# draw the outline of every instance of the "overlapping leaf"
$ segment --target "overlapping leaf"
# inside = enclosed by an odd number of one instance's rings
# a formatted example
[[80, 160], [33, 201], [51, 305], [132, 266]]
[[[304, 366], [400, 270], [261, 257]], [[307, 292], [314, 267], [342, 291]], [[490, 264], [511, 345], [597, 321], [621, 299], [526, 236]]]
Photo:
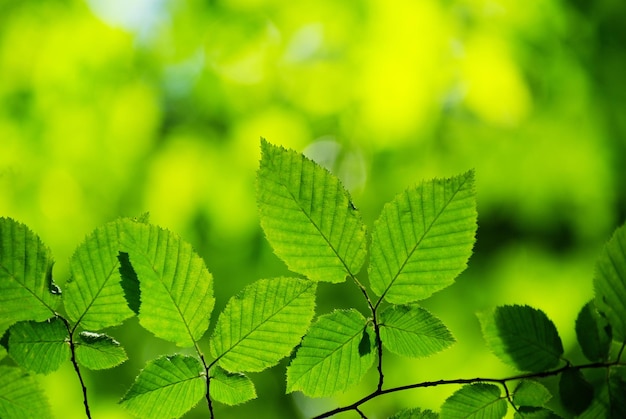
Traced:
[[42, 391], [34, 377], [29, 375], [19, 368], [4, 366], [0, 365], [0, 418], [22, 419], [43, 418], [48, 418], [52, 417], [51, 411]]
[[389, 302], [396, 304], [402, 304], [425, 299], [435, 292], [452, 284], [454, 280], [466, 267], [475, 239], [477, 213], [473, 188], [473, 170], [459, 176], [443, 180], [434, 180], [407, 190], [385, 206], [373, 228], [369, 272], [370, 283], [374, 292]]
[[8, 325], [25, 320], [42, 321], [53, 316], [60, 300], [60, 290], [52, 280], [52, 271], [53, 261], [50, 251], [42, 242], [28, 227], [9, 218], [0, 218], [0, 318]]
[[316, 284], [314, 282], [292, 278], [278, 278], [274, 279], [260, 280], [245, 288], [241, 294], [233, 297], [220, 315], [210, 342], [211, 355], [219, 359], [219, 365], [230, 372], [260, 371], [273, 365], [292, 351], [306, 331], [314, 314]]
[[442, 419], [464, 418], [465, 419], [497, 419], [502, 418], [506, 415], [507, 405], [506, 399], [501, 396], [500, 388], [492, 384], [478, 383], [477, 384], [467, 385], [458, 390], [443, 403], [440, 414]]
[[287, 392], [302, 391], [306, 396], [317, 397], [329, 396], [342, 391], [359, 382], [372, 365], [375, 359], [374, 342], [374, 333], [367, 324], [367, 320], [355, 309], [338, 311], [322, 316], [312, 325], [287, 370]]
[[82, 365], [93, 370], [98, 370], [112, 368], [120, 364], [126, 360], [127, 356], [124, 350], [118, 342], [109, 336], [104, 334], [88, 332], [81, 332], [76, 339], [76, 359]]
[[277, 255], [286, 263], [290, 270], [304, 275], [313, 280], [320, 281], [343, 282], [348, 274], [357, 274], [365, 260], [366, 250], [365, 228], [346, 191], [336, 177], [320, 166], [296, 152], [272, 145], [262, 140], [262, 158], [258, 175], [257, 193], [261, 224], [269, 241]]
[[132, 386], [120, 402], [122, 406], [138, 417], [153, 419], [180, 417], [198, 403], [206, 393], [206, 382], [203, 374], [203, 366], [197, 358], [181, 355], [161, 357], [148, 363], [138, 376]]
[[141, 304], [138, 317], [142, 326], [162, 339], [174, 342], [180, 346], [191, 346], [202, 337], [208, 327], [210, 315], [214, 306], [213, 289], [213, 280], [203, 261], [193, 250], [189, 244], [176, 235], [157, 226], [125, 220], [122, 225], [121, 244], [123, 252], [128, 253], [132, 266], [140, 281]]
[[594, 397], [594, 391], [593, 387], [586, 379], [580, 370], [574, 369], [570, 369], [561, 373], [559, 380], [559, 393], [563, 406], [570, 412], [575, 415], [579, 415], [591, 405]]
[[380, 335], [383, 345], [391, 351], [400, 355], [412, 357], [424, 357], [440, 351], [452, 345], [455, 341], [454, 337], [442, 322], [426, 310], [416, 305], [388, 306], [380, 315], [379, 321], [380, 325]]
[[410, 409], [404, 409], [388, 418], [391, 419], [439, 419], [439, 414], [430, 410], [422, 410], [419, 408], [414, 408]]
[[513, 305], [499, 307], [492, 313], [479, 315], [484, 337], [489, 347], [501, 360], [514, 366], [523, 371], [540, 372], [557, 366], [563, 352], [563, 346], [555, 326], [542, 311], [526, 306]]
[[575, 328], [579, 344], [585, 356], [592, 361], [602, 361], [608, 359], [612, 336], [611, 328], [607, 320], [597, 310], [593, 301], [591, 301], [582, 308], [577, 318]]
[[68, 332], [63, 322], [58, 317], [42, 322], [20, 322], [11, 327], [9, 339], [9, 354], [15, 360], [17, 364], [30, 371], [37, 373], [47, 374], [58, 369], [62, 363], [70, 359], [70, 348], [68, 342]]
[[514, 413], [514, 419], [562, 419], [561, 417], [552, 411], [544, 407], [540, 407], [522, 406]]
[[246, 375], [239, 373], [230, 373], [219, 367], [214, 367], [211, 371], [211, 384], [210, 391], [211, 397], [215, 400], [228, 405], [237, 405], [256, 398], [256, 391], [253, 383]]
[[540, 407], [544, 406], [552, 397], [552, 396], [549, 390], [539, 382], [532, 380], [522, 380], [513, 392], [513, 400], [515, 404], [519, 406]]

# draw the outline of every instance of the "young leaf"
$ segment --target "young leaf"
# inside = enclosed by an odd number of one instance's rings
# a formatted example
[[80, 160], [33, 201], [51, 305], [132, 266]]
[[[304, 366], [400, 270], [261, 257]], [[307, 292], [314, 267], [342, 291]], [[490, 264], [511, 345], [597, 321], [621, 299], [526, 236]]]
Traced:
[[28, 227], [9, 218], [0, 219], [0, 319], [8, 325], [25, 320], [43, 321], [53, 316], [60, 300], [60, 290], [52, 280], [52, 270], [53, 262], [50, 251]]
[[499, 419], [505, 416], [507, 408], [507, 400], [501, 396], [501, 392], [498, 386], [484, 383], [476, 383], [478, 384], [466, 385], [458, 390], [446, 400], [442, 406], [440, 415], [442, 419], [454, 418], [481, 419]]
[[439, 414], [430, 410], [425, 410], [423, 411], [419, 408], [414, 408], [410, 409], [404, 409], [398, 412], [388, 419], [439, 419]]
[[343, 282], [348, 274], [357, 274], [365, 260], [366, 250], [365, 228], [358, 212], [351, 203], [348, 193], [334, 175], [299, 153], [272, 145], [262, 139], [261, 145], [262, 157], [258, 174], [257, 193], [261, 225], [276, 254], [285, 262], [290, 270], [302, 274], [315, 281]]
[[118, 342], [109, 336], [102, 334], [87, 332], [81, 332], [78, 336], [76, 343], [76, 360], [82, 365], [90, 369], [95, 370], [107, 369], [112, 368], [122, 363], [127, 360], [127, 356], [124, 350]]
[[205, 394], [206, 390], [206, 382], [203, 374], [204, 370], [202, 364], [196, 358], [182, 355], [161, 357], [148, 363], [140, 373], [131, 387], [120, 402], [122, 406], [138, 417], [153, 419], [179, 417], [194, 407]]
[[549, 409], [542, 407], [522, 406], [516, 411], [514, 415], [514, 419], [563, 419], [558, 415]]
[[233, 297], [219, 317], [210, 341], [210, 349], [212, 356], [219, 359], [218, 364], [223, 368], [232, 372], [257, 372], [276, 364], [284, 357], [288, 356], [306, 332], [314, 313], [316, 283], [295, 278], [277, 278], [257, 281], [244, 289], [240, 294]]
[[158, 337], [175, 343], [180, 346], [191, 346], [200, 339], [207, 329], [214, 302], [212, 286], [213, 280], [202, 259], [195, 253], [190, 245], [175, 234], [156, 226], [126, 220], [122, 226], [121, 245], [124, 252], [128, 253], [132, 266], [140, 281], [141, 303], [139, 317], [140, 324]]
[[4, 366], [0, 365], [0, 418], [22, 419], [41, 418], [51, 418], [52, 414], [47, 401], [35, 378], [29, 375], [19, 368]]
[[575, 328], [578, 341], [585, 356], [591, 361], [602, 361], [608, 359], [612, 335], [611, 328], [607, 321], [597, 310], [593, 301], [589, 301], [581, 310], [577, 318]]
[[303, 340], [287, 370], [287, 392], [302, 391], [306, 396], [317, 397], [329, 396], [342, 391], [359, 382], [375, 361], [374, 340], [373, 333], [367, 325], [367, 321], [357, 310], [338, 311], [318, 317]]
[[539, 382], [532, 380], [522, 380], [518, 385], [513, 393], [513, 402], [518, 406], [543, 407], [552, 397], [552, 396], [549, 390]]
[[473, 186], [474, 172], [470, 171], [459, 176], [443, 180], [434, 180], [407, 190], [385, 206], [373, 229], [370, 259], [369, 276], [372, 289], [377, 295], [394, 304], [401, 304], [421, 300], [452, 284], [455, 278], [466, 268], [475, 240], [477, 214]]
[[383, 345], [392, 352], [400, 355], [412, 357], [424, 357], [440, 351], [452, 345], [455, 341], [454, 337], [442, 322], [426, 310], [416, 305], [388, 306], [380, 315], [380, 335]]
[[594, 277], [595, 303], [599, 311], [605, 314], [612, 328], [613, 337], [619, 342], [626, 342], [626, 225], [623, 225], [615, 231], [614, 235], [606, 245], [596, 264], [596, 272]]
[[219, 367], [214, 367], [211, 372], [210, 394], [213, 399], [220, 402], [231, 406], [243, 403], [256, 398], [256, 391], [253, 383], [246, 375], [239, 373], [230, 373]]
[[563, 352], [563, 346], [555, 326], [542, 311], [526, 306], [513, 305], [497, 307], [492, 316], [487, 314], [479, 315], [484, 338], [492, 351], [504, 362], [511, 364], [522, 371], [541, 372], [557, 366]]
[[67, 284], [64, 304], [69, 318], [75, 323], [86, 329], [96, 330], [120, 324], [126, 319], [132, 316], [133, 312], [128, 307], [120, 281], [120, 264], [118, 260], [118, 255], [120, 247], [119, 239], [122, 223], [121, 219], [95, 229], [75, 251], [70, 261], [70, 279]]
[[54, 318], [40, 323], [30, 321], [18, 323], [11, 327], [9, 339], [9, 354], [17, 364], [30, 371], [37, 373], [47, 374], [58, 369], [62, 363], [70, 359], [70, 348], [68, 342], [68, 332], [63, 322], [58, 318]]
[[589, 407], [594, 397], [594, 388], [584, 377], [580, 370], [574, 369], [570, 369], [563, 372], [560, 377], [559, 384], [559, 393], [563, 406], [570, 412], [576, 415], [579, 415]]

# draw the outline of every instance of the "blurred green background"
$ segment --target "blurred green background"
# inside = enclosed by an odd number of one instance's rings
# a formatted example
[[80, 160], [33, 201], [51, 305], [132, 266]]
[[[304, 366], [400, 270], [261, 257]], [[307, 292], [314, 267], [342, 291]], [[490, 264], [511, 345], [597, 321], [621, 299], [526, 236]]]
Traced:
[[[26, 223], [50, 246], [56, 259], [55, 278], [61, 286], [68, 276], [68, 258], [87, 233], [109, 220], [149, 211], [153, 222], [174, 231], [193, 244], [215, 277], [216, 314], [233, 294], [255, 279], [287, 274], [285, 266], [272, 253], [260, 229], [255, 200], [255, 173], [260, 155], [259, 138], [301, 151], [327, 166], [343, 180], [369, 226], [385, 203], [407, 186], [432, 177], [448, 177], [475, 167], [479, 218], [477, 242], [470, 266], [454, 285], [423, 303], [449, 326], [459, 342], [450, 350], [426, 360], [408, 360], [386, 354], [387, 386], [429, 380], [507, 375], [514, 372], [491, 355], [482, 341], [475, 313], [500, 304], [521, 303], [543, 309], [555, 321], [571, 359], [581, 359], [575, 346], [574, 321], [579, 308], [592, 297], [593, 263], [605, 241], [626, 216], [626, 8], [621, 1], [400, 0], [396, 1], [305, 0], [296, 2], [276, 0], [0, 0], [0, 214]], [[114, 370], [86, 374], [95, 419], [128, 417], [116, 404], [147, 359], [179, 350], [143, 331], [133, 319], [110, 333], [126, 347], [131, 360]], [[376, 387], [373, 373], [355, 390], [331, 399], [309, 400], [297, 394], [284, 396], [284, 363], [269, 371], [252, 375], [260, 398], [236, 408], [216, 406], [218, 418], [303, 418], [354, 400]], [[57, 373], [40, 377], [58, 418], [83, 418], [80, 388], [69, 364]], [[414, 406], [437, 409], [455, 387], [396, 392], [364, 406], [370, 418], [384, 418], [399, 407]], [[320, 285], [318, 313], [349, 306], [367, 309], [354, 285]], [[204, 402], [187, 417], [208, 417]]]

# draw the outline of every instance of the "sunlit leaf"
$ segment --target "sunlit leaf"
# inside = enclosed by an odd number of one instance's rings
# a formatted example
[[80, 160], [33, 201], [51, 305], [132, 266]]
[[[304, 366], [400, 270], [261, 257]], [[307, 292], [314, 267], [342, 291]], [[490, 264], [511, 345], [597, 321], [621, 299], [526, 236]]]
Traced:
[[96, 370], [112, 368], [122, 363], [127, 360], [127, 356], [122, 346], [115, 340], [109, 336], [103, 334], [87, 332], [81, 332], [76, 339], [76, 360], [82, 365], [92, 370]]
[[385, 206], [373, 228], [369, 272], [370, 284], [375, 293], [391, 303], [402, 304], [424, 299], [436, 292], [452, 284], [455, 278], [466, 268], [475, 240], [477, 212], [473, 187], [474, 172], [470, 171], [459, 176], [443, 180], [433, 180], [407, 190]]
[[350, 197], [337, 178], [328, 171], [302, 155], [293, 151], [272, 145], [262, 139], [262, 156], [258, 177], [257, 190], [261, 224], [268, 240], [276, 253], [292, 271], [302, 274], [315, 281], [343, 282], [348, 274], [357, 274], [365, 260], [366, 250], [365, 228], [359, 214], [350, 201]]
[[18, 368], [0, 365], [0, 418], [15, 419], [49, 418], [53, 417], [46, 399], [43, 392], [34, 377], [31, 376]]
[[50, 251], [28, 227], [9, 218], [0, 218], [0, 317], [8, 325], [24, 320], [42, 321], [53, 316], [60, 300], [60, 290], [54, 283], [52, 279], [52, 271], [53, 261]]
[[561, 373], [559, 381], [559, 393], [563, 406], [570, 412], [576, 415], [580, 414], [589, 407], [594, 397], [594, 388], [584, 377], [580, 370], [574, 369], [570, 369]]
[[597, 310], [593, 301], [591, 301], [582, 308], [577, 318], [575, 328], [579, 344], [585, 356], [591, 361], [600, 361], [608, 359], [612, 335], [611, 328], [606, 319]]
[[230, 300], [225, 309], [220, 315], [210, 340], [211, 355], [219, 359], [219, 365], [230, 372], [260, 371], [278, 363], [280, 359], [289, 355], [305, 333], [314, 314], [316, 283], [295, 278], [277, 278], [256, 281]]
[[226, 371], [219, 367], [214, 367], [211, 372], [210, 394], [213, 399], [219, 402], [229, 405], [236, 405], [257, 398], [255, 387], [252, 381], [246, 375], [239, 373], [231, 373]]
[[70, 348], [68, 342], [68, 332], [63, 322], [58, 317], [42, 322], [20, 322], [11, 327], [9, 339], [9, 354], [15, 360], [17, 364], [30, 371], [37, 373], [47, 374], [58, 369], [62, 363], [70, 359]]
[[200, 339], [207, 329], [214, 304], [213, 291], [213, 280], [202, 259], [195, 253], [190, 245], [175, 234], [156, 226], [126, 220], [123, 224], [121, 238], [122, 250], [129, 254], [131, 264], [140, 281], [141, 303], [139, 315], [140, 324], [158, 337], [175, 343], [180, 346], [191, 346]]
[[597, 262], [595, 276], [594, 275], [595, 304], [599, 311], [605, 314], [612, 328], [613, 337], [619, 342], [626, 342], [626, 224], [616, 230], [610, 241], [606, 245], [602, 253]]
[[206, 392], [206, 380], [202, 374], [204, 370], [200, 361], [192, 357], [180, 355], [165, 356], [149, 362], [137, 377], [134, 383], [119, 403], [137, 417], [153, 419], [180, 417], [196, 405], [204, 396]]
[[287, 392], [300, 391], [309, 397], [316, 397], [329, 396], [342, 391], [359, 382], [372, 365], [376, 357], [374, 347], [374, 336], [366, 320], [357, 310], [338, 311], [318, 317], [303, 340], [287, 370]]
[[543, 312], [528, 306], [513, 305], [497, 307], [494, 312], [479, 315], [484, 338], [490, 348], [502, 361], [510, 364], [523, 371], [541, 372], [558, 365], [563, 353], [563, 346], [555, 326]]
[[380, 335], [383, 345], [392, 352], [405, 356], [414, 357], [424, 357], [440, 351], [452, 345], [455, 341], [454, 337], [442, 322], [426, 310], [416, 305], [388, 306], [380, 315], [379, 321], [380, 327]]
[[513, 401], [518, 406], [542, 407], [552, 398], [552, 396], [549, 390], [539, 382], [532, 380], [522, 380], [513, 392]]
[[70, 272], [71, 276], [65, 288], [65, 298], [64, 302], [68, 317], [75, 323], [80, 324], [84, 329], [96, 330], [120, 324], [126, 319], [132, 316], [133, 312], [128, 307], [120, 281], [120, 264], [118, 260], [118, 255], [120, 248], [119, 237], [123, 220], [117, 220], [95, 229], [75, 251], [70, 261]]
[[515, 412], [514, 417], [516, 419], [563, 419], [554, 412], [544, 407], [540, 407], [522, 406]]
[[482, 383], [467, 385], [458, 390], [445, 401], [441, 408], [440, 415], [441, 419], [456, 418], [479, 419], [499, 419], [505, 416], [507, 408], [507, 402], [505, 398], [501, 396], [501, 392], [499, 387], [495, 385]]
[[423, 410], [423, 411], [419, 408], [413, 408], [411, 409], [404, 409], [393, 415], [389, 419], [439, 419], [439, 414], [430, 410]]

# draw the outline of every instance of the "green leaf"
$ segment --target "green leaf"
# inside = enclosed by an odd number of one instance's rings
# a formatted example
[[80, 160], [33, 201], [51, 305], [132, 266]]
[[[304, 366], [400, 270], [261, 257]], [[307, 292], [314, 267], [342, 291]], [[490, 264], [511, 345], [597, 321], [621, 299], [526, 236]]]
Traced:
[[53, 283], [52, 276], [53, 261], [50, 251], [28, 227], [9, 218], [0, 218], [0, 319], [9, 325], [26, 320], [42, 321], [53, 316], [60, 300], [60, 289]]
[[510, 364], [523, 371], [541, 372], [557, 366], [563, 352], [563, 346], [555, 326], [543, 312], [528, 306], [509, 305], [496, 308], [492, 316], [487, 314], [479, 315], [484, 338], [490, 348], [502, 361]]
[[130, 221], [124, 221], [122, 228], [121, 242], [123, 251], [128, 253], [132, 266], [140, 281], [141, 303], [138, 317], [141, 325], [158, 337], [175, 343], [180, 346], [191, 346], [200, 339], [207, 329], [214, 302], [212, 286], [213, 280], [202, 259], [195, 253], [190, 245], [175, 234], [156, 226]]
[[210, 349], [212, 356], [219, 359], [218, 363], [223, 368], [232, 372], [257, 372], [276, 364], [284, 357], [288, 356], [306, 332], [314, 314], [316, 283], [295, 278], [277, 278], [257, 281], [247, 287], [239, 294], [231, 298], [225, 309], [220, 315], [210, 341]]
[[0, 366], [0, 418], [15, 419], [51, 418], [52, 414], [43, 392], [34, 377], [26, 373], [22, 369], [5, 366]]
[[507, 408], [507, 400], [501, 396], [500, 388], [496, 385], [481, 383], [466, 385], [458, 390], [445, 401], [441, 408], [440, 415], [441, 419], [456, 418], [495, 419], [504, 418]]
[[347, 389], [360, 381], [375, 361], [374, 340], [374, 333], [367, 324], [367, 320], [355, 309], [334, 312], [320, 317], [312, 326], [303, 340], [287, 370], [287, 392], [300, 391], [309, 397], [318, 397], [329, 396]]
[[452, 284], [457, 276], [466, 268], [475, 240], [477, 212], [473, 187], [474, 172], [470, 171], [459, 176], [443, 180], [433, 180], [407, 190], [385, 206], [373, 229], [370, 259], [369, 276], [372, 289], [378, 295], [391, 303], [400, 304], [421, 300]]
[[414, 408], [410, 409], [404, 409], [398, 412], [388, 419], [439, 419], [439, 414], [430, 410], [425, 410], [423, 411], [419, 408]]
[[90, 369], [95, 370], [107, 369], [112, 368], [122, 363], [128, 358], [122, 346], [115, 340], [108, 335], [89, 332], [81, 332], [76, 341], [76, 360], [82, 365]]
[[452, 345], [455, 341], [454, 337], [442, 322], [426, 310], [414, 304], [415, 305], [388, 306], [380, 315], [379, 321], [380, 327], [380, 335], [383, 345], [392, 352], [400, 355], [412, 357], [424, 357], [440, 351]]
[[161, 357], [148, 363], [140, 373], [131, 387], [120, 402], [123, 407], [138, 417], [154, 419], [179, 417], [191, 409], [204, 397], [206, 390], [206, 381], [203, 375], [204, 369], [200, 361], [193, 357], [181, 355]]
[[596, 306], [600, 312], [605, 314], [612, 328], [613, 336], [618, 342], [622, 342], [626, 341], [626, 224], [617, 229], [611, 239], [605, 246], [603, 251], [596, 264], [596, 270], [594, 278], [595, 302]]
[[513, 401], [518, 406], [541, 407], [545, 405], [552, 397], [552, 396], [549, 390], [539, 382], [532, 380], [522, 380], [518, 385], [513, 393]]
[[561, 417], [552, 411], [544, 407], [540, 407], [522, 406], [515, 412], [514, 417], [516, 419], [561, 419]]
[[239, 373], [231, 373], [226, 371], [219, 367], [214, 367], [211, 371], [210, 394], [213, 399], [220, 402], [231, 406], [243, 403], [256, 398], [256, 391], [253, 383], [246, 375]]
[[610, 370], [608, 382], [608, 394], [610, 414], [612, 418], [626, 418], [626, 368], [622, 367], [615, 367]]
[[591, 361], [603, 361], [608, 359], [612, 336], [611, 328], [606, 319], [597, 310], [593, 301], [589, 301], [581, 310], [577, 318], [575, 328], [578, 341], [585, 356]]
[[559, 393], [563, 406], [572, 414], [579, 415], [589, 407], [594, 397], [594, 388], [584, 377], [580, 370], [574, 369], [569, 369], [561, 373], [559, 381]]
[[258, 174], [257, 193], [261, 225], [276, 254], [285, 262], [290, 270], [302, 274], [315, 281], [343, 282], [347, 275], [358, 273], [365, 259], [366, 253], [366, 231], [358, 212], [354, 207], [347, 192], [336, 177], [320, 166], [299, 153], [272, 145], [262, 139], [261, 145], [262, 157]]
[[133, 316], [133, 312], [129, 308], [121, 285], [120, 266], [118, 255], [120, 247], [119, 238], [123, 223], [122, 218], [96, 228], [75, 251], [70, 261], [70, 279], [67, 284], [64, 303], [68, 316], [74, 323], [79, 324], [85, 329], [96, 330], [120, 324], [126, 319]]
[[53, 318], [43, 322], [20, 322], [11, 327], [9, 339], [9, 353], [18, 365], [32, 372], [46, 374], [57, 370], [62, 363], [70, 359], [70, 348], [68, 342], [68, 331], [60, 318]]

